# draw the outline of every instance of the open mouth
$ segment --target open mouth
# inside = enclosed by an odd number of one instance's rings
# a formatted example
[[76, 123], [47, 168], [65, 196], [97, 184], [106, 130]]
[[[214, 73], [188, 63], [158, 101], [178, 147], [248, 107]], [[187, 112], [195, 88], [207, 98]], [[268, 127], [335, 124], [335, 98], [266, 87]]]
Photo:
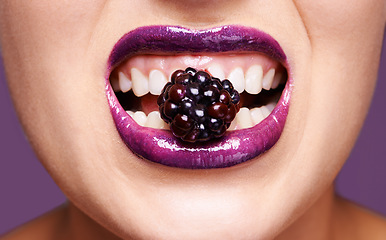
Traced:
[[[271, 148], [279, 139], [287, 117], [291, 86], [285, 54], [277, 42], [270, 36], [256, 29], [238, 26], [226, 26], [203, 30], [194, 30], [173, 26], [150, 26], [136, 29], [123, 36], [115, 46], [109, 58], [106, 82], [106, 90], [111, 110], [117, 129], [126, 145], [139, 157], [168, 166], [181, 168], [200, 169], [228, 167], [253, 159]], [[204, 70], [219, 79], [229, 79], [240, 94], [241, 107], [224, 136], [204, 142], [189, 143], [173, 136], [167, 124], [161, 119], [157, 102], [157, 98], [175, 70], [190, 67]]]

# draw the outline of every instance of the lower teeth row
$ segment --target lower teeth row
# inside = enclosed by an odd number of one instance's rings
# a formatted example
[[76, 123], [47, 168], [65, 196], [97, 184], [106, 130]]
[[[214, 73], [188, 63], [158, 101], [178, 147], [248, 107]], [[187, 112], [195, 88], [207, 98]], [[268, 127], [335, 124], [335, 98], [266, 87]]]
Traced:
[[[269, 115], [272, 111], [276, 104], [274, 103], [267, 104], [269, 105], [253, 108], [254, 109], [249, 109], [245, 107], [241, 108], [237, 114], [235, 119], [232, 123], [228, 130], [235, 130], [249, 128], [259, 123]], [[126, 111], [134, 120], [140, 126], [158, 129], [169, 129], [168, 125], [165, 121], [161, 119], [160, 114], [157, 110], [150, 113], [146, 116], [145, 112], [139, 111], [134, 112], [132, 111]]]

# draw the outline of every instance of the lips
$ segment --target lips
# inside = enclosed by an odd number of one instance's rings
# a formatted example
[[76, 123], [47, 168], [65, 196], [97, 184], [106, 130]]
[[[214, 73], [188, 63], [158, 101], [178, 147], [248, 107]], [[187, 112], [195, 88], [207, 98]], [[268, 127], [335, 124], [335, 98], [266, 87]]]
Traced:
[[277, 42], [268, 34], [252, 28], [232, 25], [203, 30], [193, 30], [175, 26], [151, 26], [138, 28], [124, 35], [115, 45], [108, 60], [108, 73], [106, 79], [106, 92], [112, 115], [118, 131], [125, 144], [139, 157], [161, 164], [172, 167], [195, 169], [201, 169], [229, 167], [255, 158], [270, 149], [279, 139], [284, 127], [288, 112], [292, 82], [291, 78], [289, 78], [275, 107], [269, 115], [259, 123], [252, 127], [233, 131], [228, 131], [222, 138], [201, 143], [186, 143], [174, 137], [170, 131], [140, 126], [126, 111], [118, 100], [110, 83], [110, 76], [115, 70], [134, 57], [151, 55], [164, 56], [198, 55], [229, 54], [235, 55], [246, 54], [258, 54], [263, 55], [279, 63], [289, 72], [288, 66], [284, 52]]

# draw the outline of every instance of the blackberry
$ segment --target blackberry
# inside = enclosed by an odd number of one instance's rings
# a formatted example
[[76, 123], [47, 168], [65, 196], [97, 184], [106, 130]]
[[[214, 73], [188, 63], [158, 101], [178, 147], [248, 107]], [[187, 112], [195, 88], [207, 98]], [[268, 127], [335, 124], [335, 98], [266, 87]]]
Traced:
[[171, 82], [166, 84], [157, 100], [159, 107], [161, 118], [169, 125], [173, 135], [187, 142], [205, 141], [223, 136], [226, 131], [235, 117], [240, 108], [240, 95], [233, 87], [231, 82], [227, 79], [223, 80], [213, 77], [208, 73], [204, 71], [199, 71], [190, 67], [184, 70], [177, 70], [171, 76]]

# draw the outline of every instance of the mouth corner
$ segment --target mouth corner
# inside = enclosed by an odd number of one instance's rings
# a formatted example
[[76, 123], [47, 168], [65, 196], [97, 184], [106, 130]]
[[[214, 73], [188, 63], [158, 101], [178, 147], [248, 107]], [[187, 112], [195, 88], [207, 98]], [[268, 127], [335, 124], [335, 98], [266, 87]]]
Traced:
[[[206, 169], [230, 167], [255, 158], [270, 149], [278, 140], [283, 130], [288, 112], [292, 82], [286, 57], [278, 42], [267, 34], [253, 28], [233, 25], [203, 30], [192, 30], [176, 26], [149, 26], [136, 29], [124, 35], [114, 47], [108, 61], [108, 75], [106, 79], [106, 89], [109, 105], [118, 131], [124, 143], [137, 155], [153, 162], [172, 167], [191, 169]], [[184, 142], [174, 137], [170, 131], [146, 127], [142, 124], [137, 123], [133, 116], [123, 108], [114, 90], [125, 87], [130, 90], [133, 86], [119, 84], [117, 71], [125, 61], [133, 63], [136, 56], [183, 56], [187, 54], [197, 56], [211, 56], [225, 53], [233, 55], [246, 54], [256, 54], [271, 58], [264, 71], [268, 72], [271, 62], [278, 63], [283, 75], [278, 84], [282, 86], [280, 95], [275, 106], [271, 108], [269, 113], [255, 125], [241, 130], [227, 131], [223, 137], [203, 143], [193, 144]], [[142, 95], [143, 99], [151, 98], [152, 93]], [[153, 71], [154, 74], [159, 72]]]

